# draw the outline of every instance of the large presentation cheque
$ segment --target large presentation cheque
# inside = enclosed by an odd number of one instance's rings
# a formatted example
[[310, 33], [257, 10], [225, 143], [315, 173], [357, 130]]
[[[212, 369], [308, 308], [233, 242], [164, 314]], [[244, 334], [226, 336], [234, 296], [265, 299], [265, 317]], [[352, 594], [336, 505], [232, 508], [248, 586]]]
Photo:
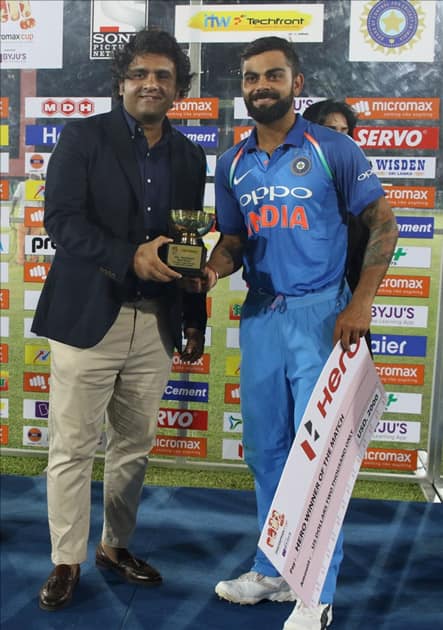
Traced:
[[386, 395], [363, 338], [349, 350], [345, 352], [338, 342], [321, 373], [305, 411], [259, 540], [260, 547], [306, 606], [317, 605], [356, 478], [368, 444], [386, 405]]

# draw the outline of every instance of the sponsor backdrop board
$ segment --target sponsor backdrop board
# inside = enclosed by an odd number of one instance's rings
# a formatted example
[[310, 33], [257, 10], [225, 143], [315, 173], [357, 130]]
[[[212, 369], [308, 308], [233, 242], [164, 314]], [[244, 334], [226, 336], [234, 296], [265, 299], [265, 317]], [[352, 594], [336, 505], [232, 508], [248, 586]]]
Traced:
[[[400, 238], [389, 269], [373, 306], [372, 347], [376, 369], [387, 393], [387, 405], [361, 466], [366, 471], [413, 473], [423, 464], [418, 452], [427, 450], [433, 389], [443, 227], [442, 203], [443, 177], [440, 70], [443, 59], [442, 31], [443, 3], [430, 0], [398, 0], [271, 3], [260, 2], [190, 3], [156, 0], [102, 2], [98, 0], [31, 0], [22, 3], [2, 2], [1, 98], [0, 103], [1, 290], [0, 397], [0, 443], [4, 448], [46, 453], [50, 357], [48, 343], [29, 332], [33, 311], [56, 249], [43, 228], [45, 175], [50, 154], [66, 121], [100, 114], [112, 108], [110, 70], [112, 52], [146, 24], [170, 30], [191, 53], [199, 81], [187, 98], [174, 104], [170, 114], [171, 122], [203, 147], [208, 157], [208, 182], [205, 201], [208, 211], [214, 207], [214, 172], [217, 155], [250, 133], [252, 124], [239, 92], [239, 54], [245, 44], [258, 36], [275, 34], [294, 41], [306, 76], [305, 92], [294, 100], [294, 110], [300, 114], [312, 103], [330, 97], [346, 99], [360, 117], [355, 139], [362, 147], [380, 179], [398, 218]], [[246, 287], [239, 273], [221, 281], [208, 299], [209, 316], [204, 356], [194, 366], [186, 366], [176, 355], [158, 418], [159, 436], [153, 453], [158, 458], [243, 466], [239, 379], [240, 373], [238, 325]], [[208, 249], [217, 241], [217, 233], [206, 236]]]

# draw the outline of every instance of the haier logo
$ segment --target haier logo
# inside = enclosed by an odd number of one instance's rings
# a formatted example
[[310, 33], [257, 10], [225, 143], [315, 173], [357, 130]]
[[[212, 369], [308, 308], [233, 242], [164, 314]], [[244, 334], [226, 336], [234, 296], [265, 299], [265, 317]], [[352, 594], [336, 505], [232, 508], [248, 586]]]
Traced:
[[375, 354], [395, 356], [413, 356], [422, 357], [426, 356], [427, 340], [426, 336], [412, 336], [390, 335], [384, 335], [372, 334], [371, 337], [372, 342], [371, 344], [372, 352]]
[[27, 125], [25, 132], [25, 143], [27, 146], [34, 145], [43, 145], [50, 146], [55, 145], [64, 126], [51, 126], [31, 125]]
[[183, 381], [169, 381], [165, 389], [163, 397], [164, 400], [174, 400], [200, 402], [208, 402], [208, 395], [209, 387], [208, 383], [204, 383]]

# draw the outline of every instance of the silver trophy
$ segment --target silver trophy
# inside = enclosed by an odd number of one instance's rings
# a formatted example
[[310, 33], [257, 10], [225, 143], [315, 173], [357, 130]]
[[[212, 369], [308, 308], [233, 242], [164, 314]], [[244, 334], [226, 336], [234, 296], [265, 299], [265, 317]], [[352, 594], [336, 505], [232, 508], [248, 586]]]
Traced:
[[171, 209], [170, 214], [170, 235], [175, 241], [166, 245], [166, 264], [184, 276], [200, 276], [206, 260], [206, 249], [202, 237], [212, 229], [215, 220], [215, 216], [202, 210], [176, 209]]

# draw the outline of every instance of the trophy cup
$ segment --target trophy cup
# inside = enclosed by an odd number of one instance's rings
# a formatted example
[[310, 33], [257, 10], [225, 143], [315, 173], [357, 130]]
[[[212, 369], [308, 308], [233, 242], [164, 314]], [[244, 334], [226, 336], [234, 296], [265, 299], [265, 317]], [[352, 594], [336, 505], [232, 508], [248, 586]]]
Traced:
[[202, 237], [210, 231], [214, 224], [214, 215], [207, 213], [202, 210], [176, 209], [171, 209], [170, 214], [171, 236], [175, 241], [166, 245], [166, 264], [184, 276], [200, 276], [201, 272], [206, 260], [206, 250]]

